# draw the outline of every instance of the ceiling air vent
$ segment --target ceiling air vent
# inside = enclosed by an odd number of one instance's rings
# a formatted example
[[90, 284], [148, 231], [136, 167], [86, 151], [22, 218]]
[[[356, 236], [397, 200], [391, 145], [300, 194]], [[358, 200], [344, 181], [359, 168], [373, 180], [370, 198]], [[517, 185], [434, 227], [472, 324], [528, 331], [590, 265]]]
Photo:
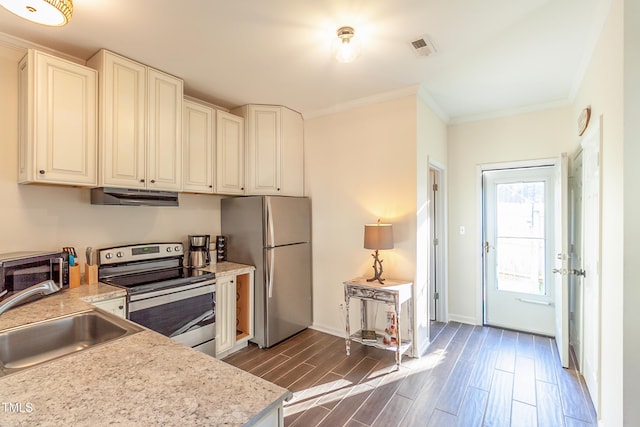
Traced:
[[417, 56], [424, 57], [431, 56], [437, 52], [433, 43], [429, 40], [427, 36], [423, 36], [411, 42], [411, 47], [412, 45], [413, 50]]

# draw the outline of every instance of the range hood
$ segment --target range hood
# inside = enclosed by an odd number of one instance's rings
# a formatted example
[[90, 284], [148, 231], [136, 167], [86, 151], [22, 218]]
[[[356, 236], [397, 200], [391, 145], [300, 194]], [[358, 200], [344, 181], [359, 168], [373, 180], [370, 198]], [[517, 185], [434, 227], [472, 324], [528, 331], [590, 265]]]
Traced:
[[138, 189], [127, 189], [107, 187], [91, 188], [91, 204], [100, 205], [146, 206], [179, 206], [177, 192], [161, 191]]

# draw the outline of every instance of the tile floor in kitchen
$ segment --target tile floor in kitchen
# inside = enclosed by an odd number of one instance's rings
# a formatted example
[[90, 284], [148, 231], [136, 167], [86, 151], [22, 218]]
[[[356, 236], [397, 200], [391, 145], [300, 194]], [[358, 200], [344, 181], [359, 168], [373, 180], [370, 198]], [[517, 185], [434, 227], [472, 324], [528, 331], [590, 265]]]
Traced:
[[573, 363], [569, 370], [561, 368], [554, 339], [489, 327], [479, 327], [452, 322], [448, 324], [436, 323], [432, 325], [432, 343], [425, 355], [419, 359], [404, 357], [400, 371], [395, 368], [394, 353], [352, 342], [351, 356], [346, 356], [344, 339], [309, 329], [269, 349], [260, 349], [254, 344], [226, 358], [226, 362], [291, 390], [295, 397], [285, 404], [285, 425], [290, 426], [465, 426], [596, 426], [595, 412], [583, 380], [577, 372]]

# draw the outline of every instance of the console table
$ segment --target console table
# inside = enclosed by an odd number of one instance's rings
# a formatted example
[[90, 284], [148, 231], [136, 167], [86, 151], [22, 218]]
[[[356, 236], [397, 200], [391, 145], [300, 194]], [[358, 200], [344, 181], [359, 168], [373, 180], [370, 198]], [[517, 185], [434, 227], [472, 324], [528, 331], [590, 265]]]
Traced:
[[[350, 355], [351, 340], [383, 349], [395, 351], [396, 355], [396, 366], [400, 367], [402, 355], [412, 346], [413, 329], [412, 290], [412, 282], [388, 279], [382, 284], [376, 281], [370, 283], [363, 277], [359, 277], [344, 282], [346, 326], [346, 354]], [[373, 301], [393, 304], [397, 321], [397, 344], [385, 344], [382, 335], [376, 332], [376, 341], [362, 341], [362, 330], [367, 329], [367, 312], [366, 301]], [[349, 318], [350, 298], [356, 298], [360, 300], [361, 322], [361, 330], [351, 335]], [[401, 327], [403, 318], [402, 313], [402, 305], [407, 302], [408, 323], [408, 338], [401, 338]]]

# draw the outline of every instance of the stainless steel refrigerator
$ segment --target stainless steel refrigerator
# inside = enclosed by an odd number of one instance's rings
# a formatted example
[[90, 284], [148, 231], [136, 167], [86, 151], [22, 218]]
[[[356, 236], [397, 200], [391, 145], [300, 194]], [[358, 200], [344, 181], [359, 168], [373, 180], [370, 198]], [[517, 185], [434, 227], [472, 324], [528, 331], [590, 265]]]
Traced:
[[227, 237], [227, 260], [255, 266], [254, 336], [253, 341], [261, 347], [269, 347], [307, 328], [312, 322], [311, 247], [311, 218], [310, 199], [303, 197], [261, 196], [222, 198], [221, 205], [221, 233]]

